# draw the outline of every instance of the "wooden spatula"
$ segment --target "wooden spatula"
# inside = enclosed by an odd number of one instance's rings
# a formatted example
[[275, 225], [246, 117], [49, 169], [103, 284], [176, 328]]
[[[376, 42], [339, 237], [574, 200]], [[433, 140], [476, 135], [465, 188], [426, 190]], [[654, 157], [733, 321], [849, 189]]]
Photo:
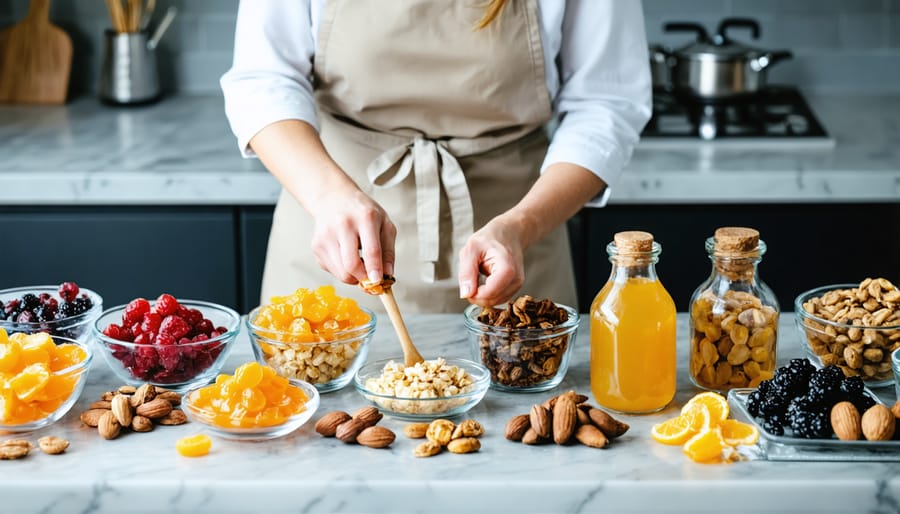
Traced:
[[25, 19], [13, 26], [0, 32], [0, 102], [16, 103], [65, 104], [70, 74], [72, 55], [72, 45], [70, 37], [62, 30], [49, 22], [50, 0], [31, 0], [29, 12]]

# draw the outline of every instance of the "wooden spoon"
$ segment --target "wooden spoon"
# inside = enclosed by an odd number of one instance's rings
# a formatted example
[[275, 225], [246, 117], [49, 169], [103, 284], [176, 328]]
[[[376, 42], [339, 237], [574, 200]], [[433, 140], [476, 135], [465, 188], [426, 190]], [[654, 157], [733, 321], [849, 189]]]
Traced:
[[417, 363], [425, 361], [424, 359], [414, 346], [401, 315], [395, 298], [391, 288], [394, 282], [394, 277], [385, 274], [383, 281], [362, 281], [360, 285], [367, 293], [379, 296], [390, 318], [401, 345], [404, 354], [405, 366], [413, 366]]

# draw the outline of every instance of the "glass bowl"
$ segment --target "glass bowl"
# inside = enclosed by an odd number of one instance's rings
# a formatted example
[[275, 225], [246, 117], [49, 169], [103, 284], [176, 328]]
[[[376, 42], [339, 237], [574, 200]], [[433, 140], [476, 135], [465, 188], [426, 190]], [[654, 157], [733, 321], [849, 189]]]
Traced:
[[[51, 371], [50, 376], [44, 391], [37, 394], [45, 399], [23, 404], [39, 409], [45, 413], [37, 419], [26, 423], [16, 424], [7, 424], [5, 414], [0, 409], [0, 432], [23, 432], [35, 430], [49, 425], [61, 419], [78, 400], [87, 381], [88, 374], [93, 357], [93, 353], [88, 343], [72, 339], [55, 336], [50, 336], [56, 345], [70, 344], [75, 345], [82, 349], [86, 357], [79, 363], [57, 371]], [[15, 403], [22, 403], [18, 398], [13, 399], [9, 395], [16, 396], [5, 382], [0, 389], [0, 402], [5, 410], [9, 405], [13, 408], [31, 408], [20, 405], [14, 407]], [[70, 392], [61, 394], [48, 392], [46, 388], [53, 382], [65, 389], [70, 387]]]
[[[869, 388], [888, 387], [894, 383], [891, 365], [891, 352], [900, 346], [900, 324], [893, 324], [885, 326], [866, 326], [860, 323], [855, 324], [838, 310], [840, 322], [827, 319], [817, 314], [822, 303], [822, 297], [829, 293], [829, 298], [836, 296], [840, 297], [842, 290], [857, 290], [860, 284], [835, 284], [812, 289], [797, 296], [794, 303], [796, 325], [803, 339], [808, 354], [812, 360], [820, 366], [836, 365], [840, 367], [846, 376], [860, 376]], [[859, 307], [864, 312], [869, 312]]]
[[306, 423], [315, 413], [320, 403], [320, 396], [317, 388], [306, 382], [295, 379], [289, 379], [291, 385], [302, 389], [308, 398], [305, 410], [288, 418], [284, 423], [277, 425], [255, 428], [222, 427], [211, 422], [214, 415], [210, 410], [200, 408], [194, 405], [193, 400], [194, 394], [200, 387], [192, 389], [183, 395], [182, 407], [187, 417], [192, 421], [217, 436], [225, 439], [255, 441], [268, 440], [288, 435]]
[[[0, 327], [6, 330], [8, 334], [21, 333], [47, 332], [51, 335], [81, 341], [87, 340], [90, 333], [90, 325], [101, 313], [103, 309], [102, 297], [94, 291], [84, 288], [79, 288], [79, 296], [83, 293], [88, 295], [92, 299], [93, 306], [87, 311], [75, 316], [47, 321], [23, 322], [22, 323], [8, 320], [0, 320]], [[46, 285], [35, 285], [0, 290], [0, 299], [5, 304], [10, 300], [19, 298], [28, 293], [38, 296], [42, 294], [47, 294], [61, 302], [58, 292], [60, 286]]]
[[896, 397], [900, 400], [900, 349], [895, 349], [891, 355], [894, 378]]
[[508, 392], [539, 392], [554, 388], [565, 378], [580, 319], [579, 313], [571, 307], [556, 304], [568, 313], [568, 320], [559, 325], [547, 328], [527, 328], [517, 329], [488, 325], [477, 319], [483, 308], [473, 304], [464, 310], [465, 322], [474, 360], [478, 360], [490, 371], [492, 388]]
[[201, 341], [174, 345], [142, 344], [113, 339], [103, 334], [103, 329], [111, 323], [120, 324], [126, 305], [120, 305], [103, 312], [92, 325], [92, 331], [98, 350], [119, 379], [131, 385], [148, 383], [178, 392], [182, 392], [198, 384], [209, 383], [218, 373], [230, 352], [240, 328], [240, 317], [232, 308], [204, 301], [178, 299], [179, 304], [189, 309], [196, 309], [216, 327], [226, 327], [226, 332], [216, 337]]
[[387, 415], [399, 419], [412, 421], [431, 420], [438, 418], [449, 418], [463, 414], [479, 403], [485, 395], [490, 384], [490, 374], [484, 366], [470, 360], [458, 358], [443, 359], [448, 366], [455, 366], [463, 370], [471, 377], [473, 384], [469, 391], [451, 396], [433, 397], [428, 398], [420, 397], [402, 396], [378, 392], [369, 381], [380, 379], [387, 364], [392, 363], [399, 363], [399, 367], [403, 367], [403, 357], [395, 359], [387, 359], [375, 361], [362, 366], [355, 374], [354, 385], [358, 392], [375, 407]]
[[272, 367], [278, 374], [287, 378], [302, 380], [311, 383], [322, 393], [338, 390], [347, 385], [361, 365], [365, 362], [376, 324], [376, 314], [369, 309], [361, 308], [370, 318], [369, 322], [363, 325], [334, 333], [331, 340], [321, 342], [315, 341], [307, 342], [297, 341], [303, 336], [290, 332], [284, 332], [261, 327], [253, 323], [262, 307], [257, 307], [248, 314], [246, 322], [255, 358], [262, 364]]

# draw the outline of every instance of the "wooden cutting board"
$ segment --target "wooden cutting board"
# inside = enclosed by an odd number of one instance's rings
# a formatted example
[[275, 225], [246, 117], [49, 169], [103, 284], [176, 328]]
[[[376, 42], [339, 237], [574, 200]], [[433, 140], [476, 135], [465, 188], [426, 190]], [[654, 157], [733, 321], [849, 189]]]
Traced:
[[49, 22], [50, 0], [31, 0], [29, 12], [25, 19], [15, 25], [0, 32], [0, 102], [12, 103], [65, 104], [70, 74], [72, 55], [72, 45], [70, 37], [62, 30]]

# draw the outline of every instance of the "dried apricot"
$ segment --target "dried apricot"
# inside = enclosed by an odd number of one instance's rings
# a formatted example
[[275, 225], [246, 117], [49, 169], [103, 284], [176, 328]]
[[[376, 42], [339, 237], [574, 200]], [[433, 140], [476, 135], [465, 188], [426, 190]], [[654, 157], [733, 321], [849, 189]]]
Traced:
[[212, 441], [208, 435], [204, 434], [196, 434], [196, 435], [185, 437], [176, 441], [176, 449], [181, 456], [192, 457], [197, 457], [207, 455], [211, 449]]

